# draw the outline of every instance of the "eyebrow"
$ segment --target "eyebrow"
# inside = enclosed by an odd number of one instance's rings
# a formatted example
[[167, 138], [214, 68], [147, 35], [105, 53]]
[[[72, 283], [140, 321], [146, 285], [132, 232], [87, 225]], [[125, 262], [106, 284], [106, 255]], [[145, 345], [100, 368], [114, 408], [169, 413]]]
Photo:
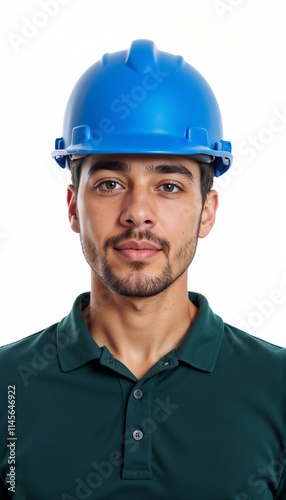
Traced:
[[180, 164], [163, 164], [159, 165], [155, 165], [157, 166], [149, 165], [147, 166], [147, 170], [151, 173], [156, 172], [154, 173], [163, 174], [179, 174], [185, 177], [193, 183], [194, 181], [194, 177], [191, 171], [186, 167]]
[[88, 177], [90, 177], [93, 173], [98, 171], [101, 170], [106, 170], [113, 171], [126, 172], [130, 171], [130, 165], [127, 163], [120, 161], [107, 161], [101, 160], [103, 161], [99, 161], [92, 165], [88, 171]]
[[[150, 164], [145, 167], [149, 173], [164, 174], [179, 174], [185, 177], [193, 183], [194, 181], [194, 177], [192, 173], [188, 168], [183, 165], [179, 164], [160, 164], [155, 166], [152, 164]], [[121, 172], [130, 172], [131, 168], [130, 164], [120, 161], [110, 161], [102, 160], [93, 164], [90, 168], [88, 172], [88, 178], [95, 172], [101, 170], [105, 170]]]

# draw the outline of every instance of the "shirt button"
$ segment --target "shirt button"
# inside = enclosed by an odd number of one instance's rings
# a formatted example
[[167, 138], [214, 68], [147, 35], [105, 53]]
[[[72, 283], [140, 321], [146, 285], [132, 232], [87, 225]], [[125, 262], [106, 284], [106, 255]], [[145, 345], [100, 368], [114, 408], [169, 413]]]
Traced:
[[134, 439], [134, 440], [138, 441], [142, 439], [143, 437], [143, 432], [140, 430], [135, 430], [132, 435]]
[[134, 398], [137, 399], [141, 399], [143, 395], [143, 394], [142, 390], [138, 389], [136, 389], [133, 393]]

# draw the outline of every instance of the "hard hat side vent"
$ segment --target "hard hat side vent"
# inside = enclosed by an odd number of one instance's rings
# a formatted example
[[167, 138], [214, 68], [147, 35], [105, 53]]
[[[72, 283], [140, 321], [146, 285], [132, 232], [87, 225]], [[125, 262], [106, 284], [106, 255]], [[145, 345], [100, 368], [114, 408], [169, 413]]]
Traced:
[[208, 133], [206, 129], [205, 128], [197, 127], [188, 127], [186, 130], [185, 135], [186, 139], [187, 139], [197, 145], [208, 147]]

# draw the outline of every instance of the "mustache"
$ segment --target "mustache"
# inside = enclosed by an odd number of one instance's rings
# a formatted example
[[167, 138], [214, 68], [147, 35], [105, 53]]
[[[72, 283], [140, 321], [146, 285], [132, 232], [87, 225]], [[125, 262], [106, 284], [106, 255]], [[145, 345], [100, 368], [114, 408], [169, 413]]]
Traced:
[[142, 230], [128, 229], [122, 234], [117, 236], [111, 237], [105, 242], [104, 249], [107, 250], [116, 246], [121, 243], [122, 243], [126, 240], [132, 239], [138, 241], [145, 240], [155, 244], [157, 246], [162, 250], [168, 255], [170, 251], [170, 244], [167, 239], [156, 236], [149, 230]]

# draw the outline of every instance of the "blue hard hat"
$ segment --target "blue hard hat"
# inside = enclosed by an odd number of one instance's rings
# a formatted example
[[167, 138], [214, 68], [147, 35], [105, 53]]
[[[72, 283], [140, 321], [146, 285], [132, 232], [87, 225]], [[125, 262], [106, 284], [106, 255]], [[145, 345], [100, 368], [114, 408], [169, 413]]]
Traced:
[[52, 155], [61, 167], [67, 166], [67, 156], [76, 157], [91, 154], [159, 154], [192, 156], [199, 161], [214, 162], [216, 176], [223, 174], [230, 167], [232, 160], [231, 143], [223, 140], [222, 123], [219, 107], [213, 92], [209, 85], [199, 72], [185, 61], [182, 57], [158, 50], [151, 40], [134, 40], [129, 49], [104, 55], [101, 60], [92, 65], [80, 78], [74, 87], [66, 107], [62, 137], [56, 139], [55, 148]]

